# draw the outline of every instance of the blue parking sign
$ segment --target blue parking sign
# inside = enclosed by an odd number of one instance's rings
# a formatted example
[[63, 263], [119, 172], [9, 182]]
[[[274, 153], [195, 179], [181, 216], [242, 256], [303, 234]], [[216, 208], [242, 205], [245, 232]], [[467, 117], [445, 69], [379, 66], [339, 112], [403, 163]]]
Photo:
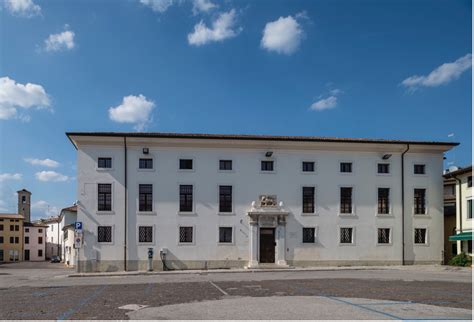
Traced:
[[75, 222], [75, 229], [78, 230], [82, 230], [82, 222]]

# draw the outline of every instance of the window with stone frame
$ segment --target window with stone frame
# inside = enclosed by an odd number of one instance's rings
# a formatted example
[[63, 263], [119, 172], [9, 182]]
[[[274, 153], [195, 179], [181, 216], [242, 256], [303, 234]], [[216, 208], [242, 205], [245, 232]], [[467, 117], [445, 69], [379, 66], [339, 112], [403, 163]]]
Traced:
[[112, 168], [112, 158], [108, 157], [99, 157], [98, 160], [98, 168], [103, 169], [108, 169]]
[[390, 189], [388, 188], [378, 188], [378, 214], [389, 214], [390, 212]]
[[112, 209], [112, 185], [110, 184], [100, 184], [99, 182], [98, 187], [98, 211], [111, 211]]
[[182, 226], [180, 227], [179, 228], [179, 242], [182, 243], [193, 243], [193, 227], [191, 226]]
[[353, 228], [349, 227], [342, 227], [344, 228], [340, 228], [340, 244], [352, 244], [353, 242]]
[[142, 212], [151, 212], [153, 209], [153, 185], [151, 184], [139, 184], [139, 211]]
[[302, 171], [305, 172], [314, 172], [315, 170], [315, 162], [309, 161], [303, 161], [302, 164]]
[[231, 213], [232, 211], [232, 186], [226, 186], [219, 186], [219, 212], [222, 213]]
[[139, 242], [142, 243], [152, 243], [153, 241], [153, 226], [139, 226]]
[[153, 158], [140, 158], [139, 161], [139, 169], [153, 169]]
[[219, 160], [219, 170], [224, 171], [231, 171], [233, 168], [233, 164], [232, 160]]
[[426, 214], [426, 189], [414, 189], [414, 213], [417, 214]]
[[193, 186], [191, 185], [180, 185], [180, 189], [179, 194], [180, 192], [180, 198], [179, 211], [182, 212], [192, 212], [193, 210]]
[[105, 243], [111, 243], [112, 241], [112, 226], [98, 226], [98, 232], [97, 236], [98, 238], [98, 242]]
[[425, 228], [415, 228], [414, 240], [415, 244], [426, 244], [427, 242], [427, 229]]
[[232, 243], [233, 228], [231, 227], [219, 227], [219, 243]]
[[305, 243], [315, 243], [315, 228], [313, 227], [303, 227], [302, 230], [302, 237], [303, 235], [302, 242]]
[[314, 213], [315, 211], [315, 187], [303, 187], [302, 190], [302, 212], [305, 213]]
[[352, 173], [352, 162], [341, 162], [340, 165], [340, 172], [343, 173]]
[[340, 190], [340, 213], [343, 214], [351, 214], [353, 210], [352, 201], [352, 195], [353, 191], [352, 187], [341, 187]]
[[391, 229], [389, 228], [378, 228], [378, 243], [381, 244], [388, 244], [392, 241], [390, 239], [391, 237]]

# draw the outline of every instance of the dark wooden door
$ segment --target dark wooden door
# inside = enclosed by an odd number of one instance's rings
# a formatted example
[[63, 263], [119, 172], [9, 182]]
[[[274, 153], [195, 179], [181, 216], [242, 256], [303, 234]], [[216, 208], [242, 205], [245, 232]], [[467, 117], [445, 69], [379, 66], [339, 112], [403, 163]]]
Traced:
[[260, 263], [275, 263], [275, 228], [260, 228]]
[[25, 261], [29, 261], [30, 259], [30, 250], [24, 250], [24, 259]]

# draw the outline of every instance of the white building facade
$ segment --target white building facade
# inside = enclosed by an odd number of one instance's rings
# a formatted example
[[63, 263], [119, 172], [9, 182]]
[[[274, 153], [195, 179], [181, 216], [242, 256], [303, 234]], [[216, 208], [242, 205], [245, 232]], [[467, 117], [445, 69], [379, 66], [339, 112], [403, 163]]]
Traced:
[[34, 224], [25, 222], [23, 227], [24, 231], [24, 252], [23, 261], [45, 261], [46, 255], [46, 229], [49, 227], [45, 225]]
[[154, 251], [154, 269], [195, 269], [240, 267], [348, 265], [378, 265], [442, 262], [443, 238], [443, 153], [453, 147], [456, 143], [295, 137], [145, 133], [66, 133], [77, 150], [78, 186], [77, 221], [83, 222], [84, 242], [79, 254], [77, 271], [146, 270], [149, 247]]
[[47, 226], [46, 231], [46, 259], [50, 259], [54, 256], [61, 256], [61, 241], [62, 229], [60, 220], [59, 216], [53, 216], [46, 219], [42, 219], [37, 222], [43, 224]]

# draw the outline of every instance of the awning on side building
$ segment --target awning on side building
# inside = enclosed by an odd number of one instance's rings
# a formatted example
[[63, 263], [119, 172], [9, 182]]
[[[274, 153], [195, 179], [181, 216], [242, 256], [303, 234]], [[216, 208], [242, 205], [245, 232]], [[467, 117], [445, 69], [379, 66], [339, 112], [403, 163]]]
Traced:
[[459, 241], [468, 240], [472, 240], [472, 231], [470, 232], [463, 232], [455, 235], [449, 236], [449, 241]]

